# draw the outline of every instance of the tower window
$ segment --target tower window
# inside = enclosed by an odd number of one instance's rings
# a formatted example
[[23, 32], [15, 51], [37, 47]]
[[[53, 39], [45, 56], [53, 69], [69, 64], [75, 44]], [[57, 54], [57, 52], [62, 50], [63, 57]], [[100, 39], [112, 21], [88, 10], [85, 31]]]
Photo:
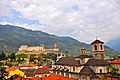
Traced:
[[75, 71], [75, 67], [73, 67], [73, 71]]
[[95, 45], [94, 44], [94, 49], [97, 50], [97, 46]]
[[100, 73], [102, 73], [102, 69], [100, 69]]
[[100, 45], [101, 51], [102, 49], [102, 45]]

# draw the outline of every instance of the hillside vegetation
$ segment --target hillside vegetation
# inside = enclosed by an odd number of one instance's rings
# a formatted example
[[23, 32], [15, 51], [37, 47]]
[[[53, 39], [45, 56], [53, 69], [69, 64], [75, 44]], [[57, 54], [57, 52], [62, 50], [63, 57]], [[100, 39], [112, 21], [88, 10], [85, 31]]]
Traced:
[[[10, 53], [15, 53], [21, 45], [25, 45], [34, 46], [41, 44], [39, 43], [44, 43], [46, 46], [46, 48], [52, 48], [53, 46], [54, 41], [57, 41], [59, 46], [61, 50], [65, 52], [67, 51], [71, 54], [75, 56], [81, 55], [80, 54], [80, 50], [81, 46], [85, 46], [87, 50], [87, 53], [90, 54], [91, 54], [91, 45], [89, 44], [84, 43], [77, 41], [77, 40], [70, 37], [60, 37], [53, 35], [51, 35], [47, 33], [40, 31], [34, 31], [30, 30], [15, 26], [9, 25], [0, 25], [0, 52], [4, 51], [8, 51]], [[117, 55], [118, 53], [112, 49], [106, 46], [105, 45], [105, 50], [107, 55]]]

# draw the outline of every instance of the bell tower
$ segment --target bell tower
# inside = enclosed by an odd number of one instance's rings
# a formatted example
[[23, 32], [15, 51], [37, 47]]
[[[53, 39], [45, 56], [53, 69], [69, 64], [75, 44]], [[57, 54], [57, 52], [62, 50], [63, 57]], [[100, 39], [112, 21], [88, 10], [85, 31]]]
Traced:
[[92, 45], [92, 53], [94, 58], [96, 59], [100, 59], [104, 60], [105, 56], [104, 47], [104, 42], [101, 41], [97, 39], [95, 41], [91, 43]]
[[81, 49], [81, 55], [86, 55], [86, 50], [84, 46], [82, 46]]

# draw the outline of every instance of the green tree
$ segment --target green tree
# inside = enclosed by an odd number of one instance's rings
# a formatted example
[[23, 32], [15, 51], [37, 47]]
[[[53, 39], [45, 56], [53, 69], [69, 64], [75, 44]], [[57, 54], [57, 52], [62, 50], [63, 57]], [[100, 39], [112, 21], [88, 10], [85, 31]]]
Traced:
[[16, 57], [15, 58], [15, 53], [11, 53], [13, 54], [8, 55], [8, 58], [12, 61], [14, 61]]
[[20, 54], [16, 55], [16, 58], [27, 58], [29, 56], [26, 54]]
[[1, 66], [5, 63], [2, 62], [0, 62], [0, 66]]
[[2, 54], [0, 56], [0, 60], [5, 60], [7, 58], [4, 52], [2, 52]]
[[29, 58], [30, 58], [30, 62], [34, 62], [34, 60], [35, 60], [37, 55], [35, 54], [31, 54]]

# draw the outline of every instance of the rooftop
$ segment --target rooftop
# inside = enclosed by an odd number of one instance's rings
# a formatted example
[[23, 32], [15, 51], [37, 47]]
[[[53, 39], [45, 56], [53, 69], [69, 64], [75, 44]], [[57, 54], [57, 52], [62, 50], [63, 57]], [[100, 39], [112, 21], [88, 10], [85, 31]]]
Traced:
[[96, 40], [91, 43], [91, 44], [100, 43], [105, 43], [97, 39]]
[[94, 72], [89, 66], [84, 66], [80, 72], [80, 74], [86, 75], [90, 75], [95, 73]]
[[87, 63], [86, 64], [86, 65], [91, 66], [105, 66], [109, 65], [109, 63], [103, 60], [99, 59], [89, 59]]
[[108, 63], [113, 63], [120, 64], [120, 59], [117, 59], [115, 60]]
[[35, 66], [35, 64], [30, 64], [26, 65], [20, 65], [20, 67], [28, 67]]
[[79, 61], [74, 59], [76, 58], [74, 57], [62, 57], [64, 58], [60, 58], [55, 64], [56, 65], [66, 65], [77, 66], [81, 65]]

